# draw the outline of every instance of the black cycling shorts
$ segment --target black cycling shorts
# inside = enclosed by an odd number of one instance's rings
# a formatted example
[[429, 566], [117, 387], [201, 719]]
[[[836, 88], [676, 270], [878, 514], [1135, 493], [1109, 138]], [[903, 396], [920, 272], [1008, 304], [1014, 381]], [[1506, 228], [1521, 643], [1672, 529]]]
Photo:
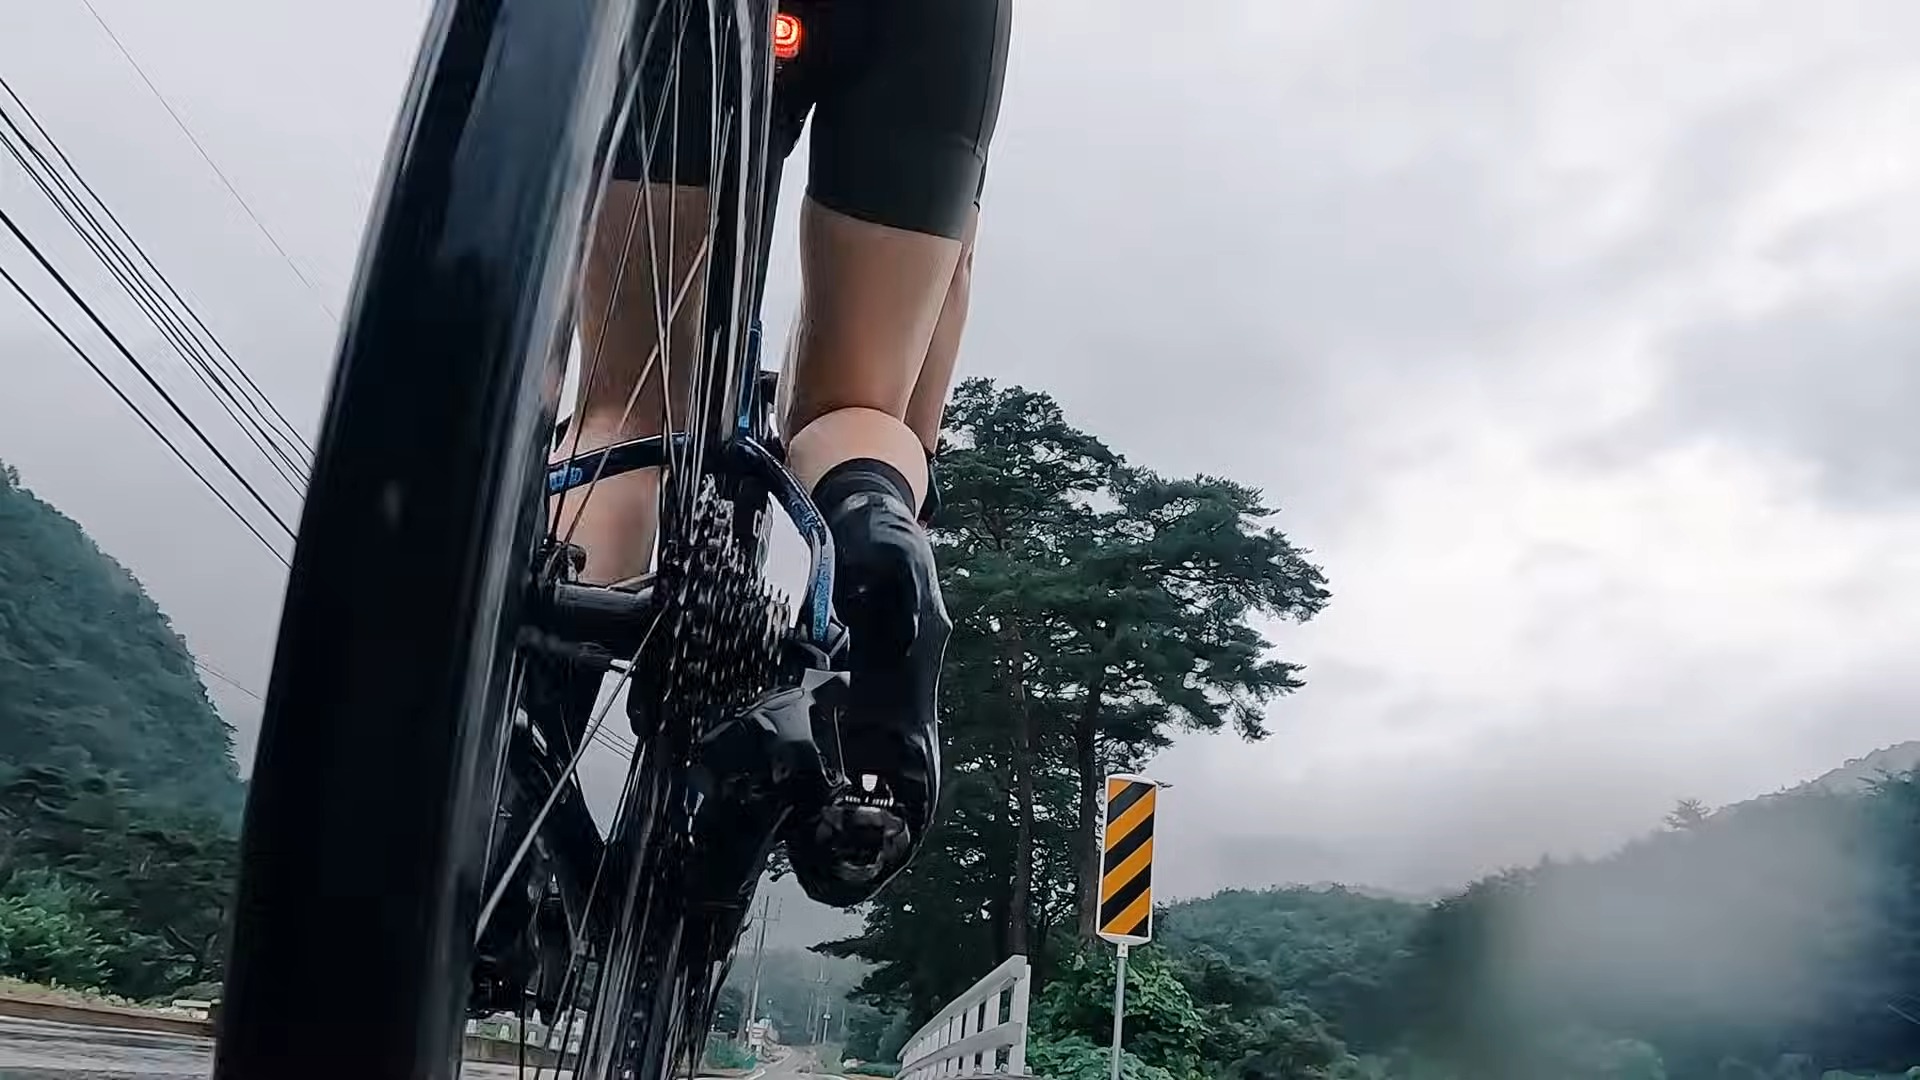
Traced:
[[[776, 162], [792, 151], [811, 109], [808, 195], [823, 205], [854, 218], [914, 232], [959, 238], [981, 195], [989, 146], [1001, 100], [1013, 0], [781, 0], [780, 9], [801, 21], [798, 56], [778, 63], [771, 110], [770, 149]], [[695, 6], [680, 54], [678, 86], [668, 85], [671, 49], [651, 46], [629, 130], [618, 140], [614, 177], [701, 187], [709, 185], [710, 81], [705, 13]], [[639, 140], [663, 94], [679, 94], [674, 124], [661, 124], [644, 170]]]

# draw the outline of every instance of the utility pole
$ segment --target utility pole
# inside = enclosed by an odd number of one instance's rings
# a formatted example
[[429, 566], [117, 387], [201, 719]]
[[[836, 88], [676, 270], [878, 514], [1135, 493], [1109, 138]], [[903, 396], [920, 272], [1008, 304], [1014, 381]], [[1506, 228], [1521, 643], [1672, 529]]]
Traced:
[[818, 1033], [820, 1037], [814, 1041], [824, 1043], [824, 1027], [820, 1023], [827, 1004], [824, 991], [826, 980], [824, 968], [824, 960], [822, 960], [810, 994], [807, 1028], [810, 1039]]
[[760, 913], [755, 918], [758, 924], [754, 958], [754, 969], [750, 992], [747, 997], [746, 1007], [742, 1011], [738, 1040], [744, 1043], [757, 1015], [764, 950], [767, 928], [770, 922], [778, 921], [778, 913], [769, 911], [771, 897], [762, 897]]

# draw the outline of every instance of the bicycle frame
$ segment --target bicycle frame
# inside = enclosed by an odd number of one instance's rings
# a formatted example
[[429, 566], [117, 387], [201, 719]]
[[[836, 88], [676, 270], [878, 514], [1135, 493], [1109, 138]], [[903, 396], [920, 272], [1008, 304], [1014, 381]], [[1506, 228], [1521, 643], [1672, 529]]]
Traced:
[[[755, 386], [757, 379], [746, 379], [736, 429], [723, 443], [717, 456], [721, 470], [763, 484], [809, 546], [810, 569], [798, 628], [808, 642], [828, 652], [835, 638], [831, 602], [833, 583], [834, 549], [832, 536], [812, 499], [782, 461]], [[551, 497], [609, 478], [642, 469], [663, 467], [667, 462], [667, 437], [651, 436], [585, 452], [548, 468], [545, 489]], [[677, 448], [686, 446], [685, 435], [672, 438]]]

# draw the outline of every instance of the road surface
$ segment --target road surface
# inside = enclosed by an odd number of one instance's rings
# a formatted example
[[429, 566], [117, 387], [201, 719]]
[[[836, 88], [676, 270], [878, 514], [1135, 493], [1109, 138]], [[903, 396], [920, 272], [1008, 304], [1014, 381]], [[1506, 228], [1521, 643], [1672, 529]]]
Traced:
[[204, 1077], [210, 1072], [212, 1041], [191, 1036], [87, 1027], [7, 1018], [0, 1020], [0, 1080], [169, 1080], [180, 1077]]
[[[0, 1080], [171, 1080], [208, 1077], [211, 1069], [212, 1040], [190, 1036], [120, 1030], [5, 1018], [0, 1018]], [[753, 1080], [801, 1080], [800, 1070], [813, 1061], [810, 1055], [797, 1050], [769, 1066]], [[516, 1080], [517, 1066], [468, 1063], [461, 1073], [463, 1080]], [[345, 1054], [337, 1074], [344, 1080], [356, 1076], [350, 1054]], [[552, 1070], [542, 1071], [543, 1080], [556, 1077]]]

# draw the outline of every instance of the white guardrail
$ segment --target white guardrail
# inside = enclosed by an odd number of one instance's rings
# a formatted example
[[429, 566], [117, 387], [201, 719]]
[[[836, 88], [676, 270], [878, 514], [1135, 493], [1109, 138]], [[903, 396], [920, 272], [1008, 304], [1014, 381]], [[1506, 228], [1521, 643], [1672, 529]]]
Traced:
[[908, 1040], [902, 1050], [898, 1080], [931, 1080], [936, 1077], [1025, 1076], [1030, 974], [1026, 957], [1015, 954], [949, 1004]]

